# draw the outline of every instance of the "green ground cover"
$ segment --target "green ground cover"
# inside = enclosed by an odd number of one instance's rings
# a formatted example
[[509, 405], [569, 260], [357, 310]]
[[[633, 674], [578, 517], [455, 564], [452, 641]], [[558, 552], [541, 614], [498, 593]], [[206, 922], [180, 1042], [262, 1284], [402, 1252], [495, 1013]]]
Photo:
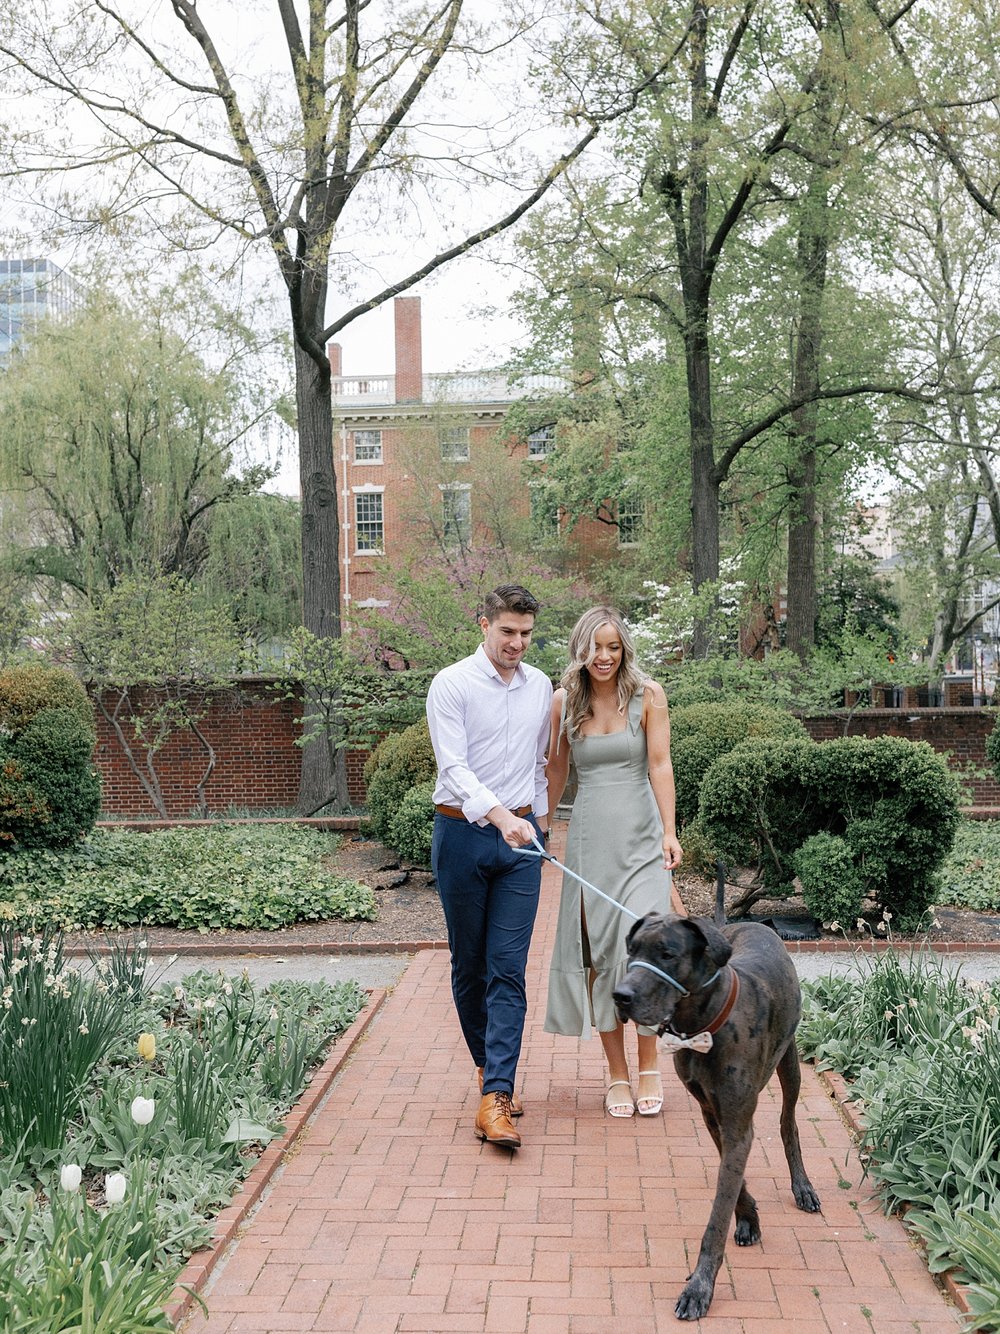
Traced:
[[277, 929], [300, 921], [336, 918], [374, 920], [377, 914], [374, 896], [369, 887], [338, 877], [328, 865], [337, 844], [337, 835], [297, 825], [218, 824], [194, 828], [178, 827], [141, 834], [127, 829], [94, 829], [83, 842], [66, 851], [34, 850], [0, 856], [0, 921], [114, 930], [136, 926], [172, 926], [206, 931], [214, 929]]

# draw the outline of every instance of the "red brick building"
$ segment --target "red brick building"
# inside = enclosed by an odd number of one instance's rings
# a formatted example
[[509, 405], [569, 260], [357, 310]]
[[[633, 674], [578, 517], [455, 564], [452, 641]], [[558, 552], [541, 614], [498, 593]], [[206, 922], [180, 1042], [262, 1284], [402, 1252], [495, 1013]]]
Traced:
[[[515, 384], [498, 371], [423, 374], [420, 297], [396, 297], [394, 305], [394, 374], [342, 375], [342, 346], [330, 343], [335, 458], [341, 522], [340, 570], [344, 609], [376, 603], [389, 568], [411, 556], [497, 542], [543, 554], [563, 529], [566, 518], [538, 482], [544, 475], [545, 458], [555, 446], [555, 425], [542, 425], [524, 440], [507, 441], [500, 429], [513, 401], [564, 394], [569, 386], [562, 375], [529, 377]], [[571, 561], [576, 566], [613, 553], [619, 539], [617, 530], [593, 521], [575, 526]]]

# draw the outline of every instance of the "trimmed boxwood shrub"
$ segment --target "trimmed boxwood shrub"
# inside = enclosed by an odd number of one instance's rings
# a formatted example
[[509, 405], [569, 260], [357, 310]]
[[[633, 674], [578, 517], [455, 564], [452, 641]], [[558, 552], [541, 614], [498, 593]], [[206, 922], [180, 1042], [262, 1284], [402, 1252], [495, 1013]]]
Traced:
[[793, 865], [802, 886], [802, 896], [811, 913], [822, 922], [829, 924], [837, 923], [845, 928], [852, 927], [862, 912], [864, 903], [864, 886], [850, 848], [844, 839], [824, 832], [809, 837], [793, 856]]
[[68, 709], [74, 712], [85, 726], [93, 730], [93, 706], [82, 683], [68, 670], [33, 664], [0, 670], [0, 732], [19, 733], [28, 725], [37, 713], [44, 709]]
[[[699, 816], [710, 839], [724, 857], [761, 868], [764, 883], [779, 892], [789, 892], [798, 852], [813, 835], [825, 832], [842, 840], [863, 892], [902, 930], [914, 929], [935, 899], [935, 873], [948, 853], [959, 821], [960, 789], [945, 760], [927, 744], [894, 737], [863, 738], [854, 737], [812, 745], [793, 742], [758, 742], [740, 747], [714, 763], [703, 783]], [[832, 865], [830, 849], [818, 855], [814, 845], [806, 855], [815, 902], [821, 856]]]
[[759, 870], [764, 886], [775, 893], [787, 893], [794, 874], [792, 856], [804, 841], [823, 826], [818, 823], [811, 764], [817, 744], [809, 740], [768, 741], [763, 739], [738, 746], [712, 763], [702, 782], [698, 821], [711, 845], [729, 865], [752, 866]]
[[688, 705], [671, 710], [671, 755], [675, 777], [677, 821], [680, 828], [694, 820], [697, 814], [700, 788], [705, 775], [714, 761], [750, 738], [808, 739], [808, 733], [799, 719], [781, 709], [745, 701], [714, 701]]
[[[431, 782], [436, 778], [437, 768], [426, 720], [420, 720], [402, 731], [385, 737], [371, 754], [364, 768], [370, 831], [374, 837], [405, 855], [394, 839], [393, 824], [408, 794], [419, 785]], [[429, 831], [433, 823], [433, 806], [428, 795], [425, 816]], [[416, 836], [408, 833], [411, 845]], [[430, 848], [430, 836], [428, 832], [426, 846]]]
[[404, 860], [423, 866], [430, 866], [433, 829], [433, 794], [435, 783], [433, 779], [417, 785], [407, 792], [390, 822], [389, 837], [390, 844]]
[[100, 810], [101, 793], [99, 776], [91, 761], [96, 741], [91, 703], [82, 685], [68, 671], [34, 665], [0, 672], [0, 847], [67, 848], [93, 827]]

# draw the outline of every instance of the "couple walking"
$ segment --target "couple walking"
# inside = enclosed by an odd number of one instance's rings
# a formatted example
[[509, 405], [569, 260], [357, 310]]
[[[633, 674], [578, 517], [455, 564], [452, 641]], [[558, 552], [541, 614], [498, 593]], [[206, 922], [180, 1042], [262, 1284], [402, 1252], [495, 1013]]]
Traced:
[[[682, 860], [676, 833], [667, 703], [662, 688], [638, 670], [630, 636], [619, 613], [607, 607], [592, 608], [579, 619], [569, 641], [570, 662], [554, 695], [545, 674], [523, 663], [540, 605], [525, 588], [507, 584], [488, 595], [479, 621], [484, 640], [474, 654], [436, 674], [428, 695], [427, 714], [437, 765], [432, 862], [447, 925], [452, 965], [452, 988], [462, 1032], [478, 1072], [481, 1096], [475, 1131], [484, 1141], [517, 1148], [522, 1141], [514, 1122], [524, 1111], [514, 1087], [526, 1012], [525, 969], [540, 889], [541, 859], [522, 850], [534, 840], [545, 841], [573, 759], [578, 785], [567, 837], [566, 864], [638, 915], [670, 908], [670, 873]], [[658, 1114], [663, 1098], [653, 1031], [639, 1029], [636, 1098], [612, 993], [625, 965], [625, 936], [632, 920], [566, 876], [563, 885], [555, 946], [550, 968], [545, 1030], [580, 1038], [598, 1029], [608, 1065], [607, 1112], [616, 1117]]]

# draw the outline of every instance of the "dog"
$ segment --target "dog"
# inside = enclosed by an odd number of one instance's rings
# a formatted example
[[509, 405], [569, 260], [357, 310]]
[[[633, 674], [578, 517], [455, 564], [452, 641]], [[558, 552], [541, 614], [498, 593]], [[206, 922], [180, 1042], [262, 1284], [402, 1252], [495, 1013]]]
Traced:
[[695, 1268], [675, 1305], [675, 1315], [682, 1320], [698, 1320], [708, 1312], [725, 1248], [726, 1233], [735, 1211], [735, 1243], [745, 1247], [761, 1240], [757, 1205], [745, 1186], [744, 1173], [753, 1138], [753, 1119], [760, 1093], [777, 1069], [782, 1093], [780, 1131], [796, 1205], [805, 1212], [819, 1212], [822, 1205], [804, 1170], [795, 1114], [800, 1088], [800, 1070], [794, 1038], [801, 1012], [801, 994], [796, 971], [781, 940], [771, 929], [756, 923], [725, 924], [724, 868], [718, 863], [715, 921], [652, 913], [637, 921], [627, 936], [628, 968], [613, 995], [620, 1017], [658, 1030], [666, 1050], [673, 1050], [676, 1073], [697, 1103], [720, 1156], [716, 1193]]

